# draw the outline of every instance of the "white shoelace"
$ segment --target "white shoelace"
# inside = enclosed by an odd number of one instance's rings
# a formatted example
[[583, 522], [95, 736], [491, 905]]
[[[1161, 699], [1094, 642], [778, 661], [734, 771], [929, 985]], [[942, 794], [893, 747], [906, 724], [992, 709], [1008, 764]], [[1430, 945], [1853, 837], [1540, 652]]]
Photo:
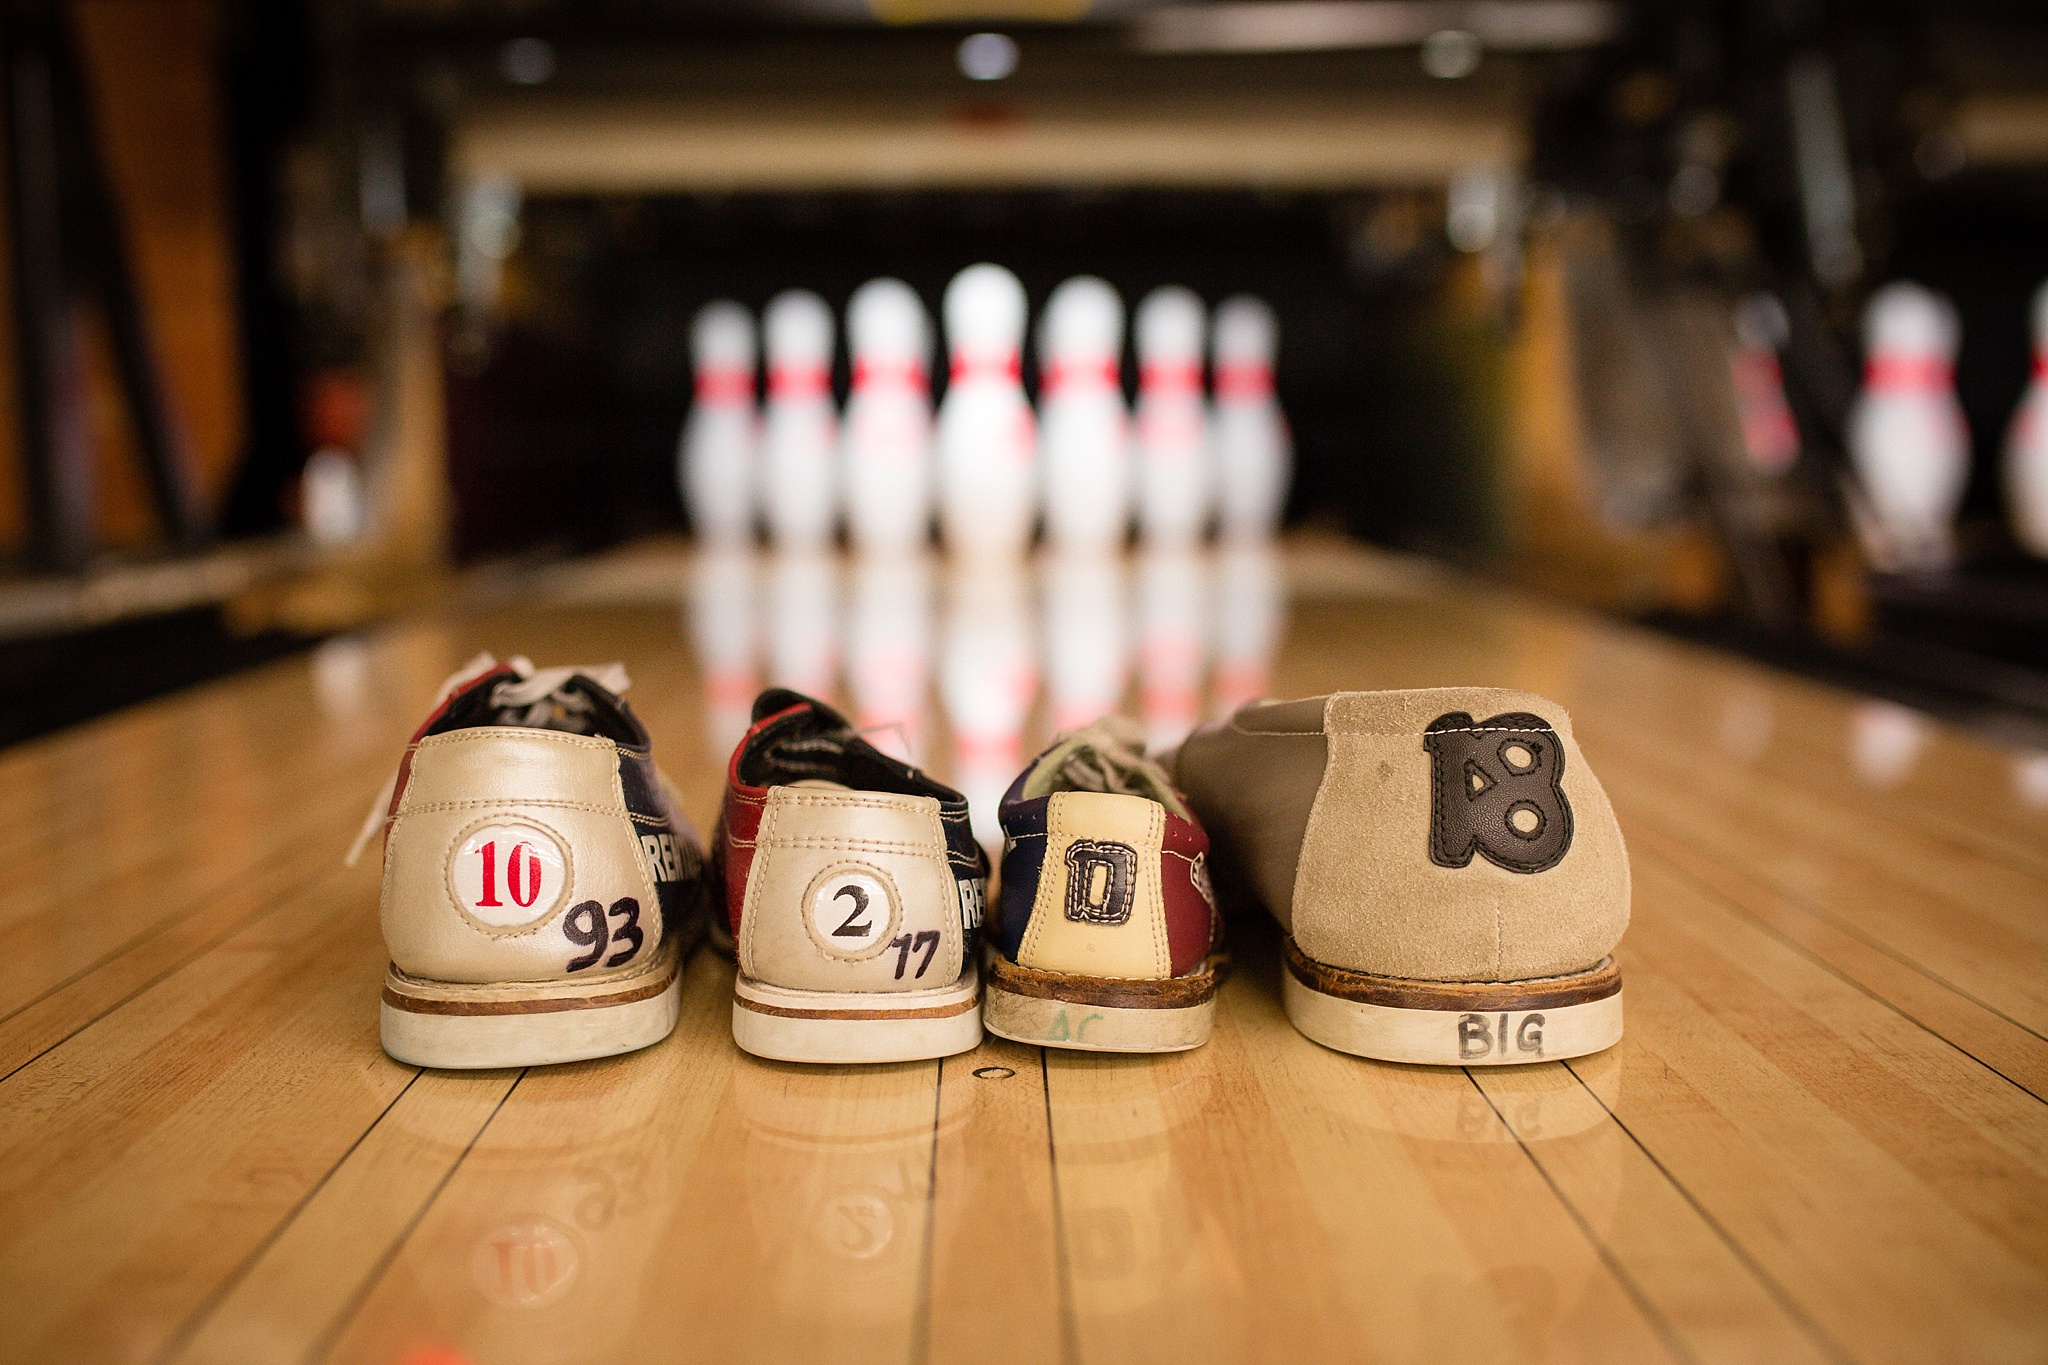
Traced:
[[[506, 664], [518, 675], [518, 681], [502, 680], [492, 689], [491, 705], [505, 711], [524, 709], [524, 714], [509, 720], [511, 724], [541, 727], [554, 709], [577, 713], [589, 710], [587, 698], [560, 691], [572, 676], [583, 675], [615, 695], [623, 694], [632, 684], [622, 664], [616, 661], [600, 666], [567, 666], [538, 670], [525, 656], [513, 656]], [[353, 867], [387, 822], [400, 768], [395, 768], [377, 796], [345, 858], [345, 865]], [[499, 666], [495, 656], [486, 651], [475, 656], [444, 680], [436, 694], [432, 709], [437, 711], [450, 696]]]

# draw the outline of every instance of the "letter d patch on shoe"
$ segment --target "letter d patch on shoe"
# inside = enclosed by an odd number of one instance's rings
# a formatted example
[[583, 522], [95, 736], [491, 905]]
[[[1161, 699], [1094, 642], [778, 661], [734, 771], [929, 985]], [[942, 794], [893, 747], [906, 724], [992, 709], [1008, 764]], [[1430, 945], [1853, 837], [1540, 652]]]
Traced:
[[1451, 712], [1430, 723], [1422, 738], [1432, 762], [1431, 861], [1448, 869], [1468, 866], [1475, 850], [1498, 867], [1518, 873], [1537, 873], [1557, 865], [1568, 851], [1573, 836], [1572, 812], [1560, 785], [1566, 759], [1554, 728], [1532, 713], [1507, 713], [1476, 723], [1467, 712]]

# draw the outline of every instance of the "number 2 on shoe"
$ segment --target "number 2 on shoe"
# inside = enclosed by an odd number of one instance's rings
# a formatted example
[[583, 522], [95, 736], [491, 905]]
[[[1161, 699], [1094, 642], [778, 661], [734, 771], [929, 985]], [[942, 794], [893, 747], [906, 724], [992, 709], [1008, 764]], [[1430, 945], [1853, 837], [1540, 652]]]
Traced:
[[752, 727], [734, 751], [713, 857], [738, 964], [733, 1015], [734, 1040], [748, 1053], [777, 1060], [823, 1063], [873, 1063], [928, 1059], [972, 1049], [981, 1040], [981, 991], [975, 956], [989, 872], [986, 857], [972, 836], [965, 797], [869, 745], [830, 707], [795, 692], [774, 688], [755, 700]]

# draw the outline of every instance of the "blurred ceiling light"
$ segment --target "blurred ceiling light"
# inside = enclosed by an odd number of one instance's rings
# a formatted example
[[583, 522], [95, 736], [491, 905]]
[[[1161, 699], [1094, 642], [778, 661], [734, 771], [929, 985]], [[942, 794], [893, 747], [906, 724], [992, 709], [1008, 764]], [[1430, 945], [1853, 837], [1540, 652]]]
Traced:
[[1502, 50], [1560, 50], [1595, 46], [1616, 37], [1622, 27], [1622, 7], [1606, 0], [1270, 0], [1266, 3], [1177, 4], [1138, 14], [1132, 21], [1132, 39], [1139, 49], [1155, 52], [1238, 51], [1242, 52], [1420, 46], [1458, 33], [1451, 43], [1470, 41], [1473, 62], [1480, 47]]
[[1422, 44], [1421, 61], [1426, 73], [1440, 79], [1458, 79], [1469, 75], [1479, 66], [1483, 47], [1475, 35], [1464, 29], [1444, 29], [1430, 35]]
[[[866, 0], [866, 9], [876, 20], [891, 24], [949, 23], [1020, 21], [1045, 22], [1076, 21], [1106, 7], [1100, 3], [1091, 5], [1090, 0]], [[822, 10], [827, 7], [811, 0], [806, 8]], [[840, 7], [836, 4], [828, 7], [836, 12]]]
[[500, 70], [507, 80], [519, 85], [532, 86], [544, 83], [554, 75], [557, 64], [556, 55], [552, 45], [541, 39], [529, 37], [513, 40], [505, 45], [499, 55]]
[[1481, 252], [1492, 246], [1501, 232], [1510, 188], [1505, 178], [1496, 171], [1476, 168], [1459, 172], [1452, 177], [1447, 188], [1446, 205], [1446, 234], [1455, 249], [1468, 253]]
[[1013, 74], [1019, 63], [1019, 49], [1017, 43], [1007, 35], [993, 32], [983, 32], [970, 35], [962, 40], [957, 51], [958, 66], [963, 75], [975, 81], [999, 81]]

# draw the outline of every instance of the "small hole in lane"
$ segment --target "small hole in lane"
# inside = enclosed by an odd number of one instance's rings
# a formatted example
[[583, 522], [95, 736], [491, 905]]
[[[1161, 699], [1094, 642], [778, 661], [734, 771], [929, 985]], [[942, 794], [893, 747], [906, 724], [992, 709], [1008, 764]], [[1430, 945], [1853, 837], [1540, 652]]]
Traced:
[[976, 1078], [992, 1080], [1006, 1079], [1015, 1075], [1014, 1069], [1002, 1066], [988, 1066], [974, 1070], [973, 1074]]

